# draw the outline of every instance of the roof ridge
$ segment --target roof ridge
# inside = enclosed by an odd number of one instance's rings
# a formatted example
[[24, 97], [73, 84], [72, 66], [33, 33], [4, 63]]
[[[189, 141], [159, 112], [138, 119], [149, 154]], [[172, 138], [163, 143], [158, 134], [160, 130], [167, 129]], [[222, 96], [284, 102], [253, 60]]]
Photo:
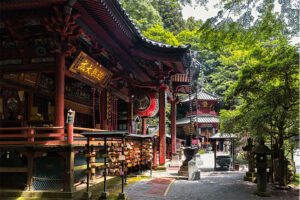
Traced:
[[213, 96], [217, 98], [220, 98], [218, 95], [214, 94], [211, 93], [206, 90], [207, 89], [202, 88], [201, 89], [198, 93], [198, 94], [202, 91], [207, 94]]

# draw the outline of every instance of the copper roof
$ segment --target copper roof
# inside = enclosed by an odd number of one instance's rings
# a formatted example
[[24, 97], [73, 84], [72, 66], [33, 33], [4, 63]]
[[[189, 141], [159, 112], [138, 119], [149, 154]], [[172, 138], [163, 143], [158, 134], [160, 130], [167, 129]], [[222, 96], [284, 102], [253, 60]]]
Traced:
[[[192, 116], [192, 120], [193, 122], [204, 123], [219, 123], [219, 121], [218, 116], [212, 115], [199, 115], [198, 117], [196, 116]], [[180, 125], [189, 124], [190, 122], [190, 117], [185, 117], [187, 118], [183, 118], [176, 121], [176, 125]]]
[[[212, 94], [208, 92], [204, 89], [201, 89], [199, 93], [198, 91], [198, 98], [196, 99], [201, 100], [212, 100], [217, 101], [221, 99], [216, 95]], [[183, 99], [179, 101], [182, 102], [182, 103], [190, 101], [189, 98], [189, 97], [185, 98], [183, 98]], [[191, 96], [191, 100], [193, 100], [195, 98], [196, 94], [192, 94]]]

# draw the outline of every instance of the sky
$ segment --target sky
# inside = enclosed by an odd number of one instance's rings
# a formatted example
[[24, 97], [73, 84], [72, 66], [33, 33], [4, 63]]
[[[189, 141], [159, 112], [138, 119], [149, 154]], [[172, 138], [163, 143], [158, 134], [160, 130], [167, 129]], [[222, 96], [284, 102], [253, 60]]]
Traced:
[[207, 5], [208, 10], [207, 10], [203, 7], [197, 6], [195, 9], [194, 6], [187, 6], [183, 7], [182, 13], [185, 20], [191, 16], [195, 17], [195, 19], [200, 19], [203, 21], [204, 21], [209, 18], [216, 16], [219, 10], [212, 6], [218, 2], [218, 0], [210, 0], [208, 4]]

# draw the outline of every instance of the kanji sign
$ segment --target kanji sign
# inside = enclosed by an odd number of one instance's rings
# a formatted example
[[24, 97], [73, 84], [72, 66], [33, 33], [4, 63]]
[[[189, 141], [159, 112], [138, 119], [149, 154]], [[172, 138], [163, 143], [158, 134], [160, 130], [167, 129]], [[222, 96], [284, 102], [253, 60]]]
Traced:
[[97, 83], [101, 85], [102, 87], [106, 87], [107, 84], [112, 75], [112, 72], [111, 72], [104, 67], [99, 63], [89, 56], [83, 52], [80, 52], [80, 53], [74, 61], [69, 69], [72, 72], [79, 75], [92, 82], [97, 84]]

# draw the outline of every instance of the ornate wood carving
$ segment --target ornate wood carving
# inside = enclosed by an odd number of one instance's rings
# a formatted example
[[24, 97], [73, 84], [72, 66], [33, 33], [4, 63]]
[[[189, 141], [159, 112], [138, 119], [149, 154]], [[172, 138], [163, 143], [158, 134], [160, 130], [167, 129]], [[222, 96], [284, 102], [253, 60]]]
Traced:
[[80, 15], [79, 14], [75, 14], [71, 15], [64, 13], [62, 8], [55, 6], [53, 6], [53, 8], [55, 15], [49, 18], [45, 17], [42, 18], [41, 23], [45, 26], [46, 30], [50, 33], [56, 38], [58, 49], [55, 50], [58, 52], [63, 52], [67, 55], [70, 55], [76, 51], [76, 47], [71, 43], [80, 36], [83, 32], [83, 31], [75, 21]]

